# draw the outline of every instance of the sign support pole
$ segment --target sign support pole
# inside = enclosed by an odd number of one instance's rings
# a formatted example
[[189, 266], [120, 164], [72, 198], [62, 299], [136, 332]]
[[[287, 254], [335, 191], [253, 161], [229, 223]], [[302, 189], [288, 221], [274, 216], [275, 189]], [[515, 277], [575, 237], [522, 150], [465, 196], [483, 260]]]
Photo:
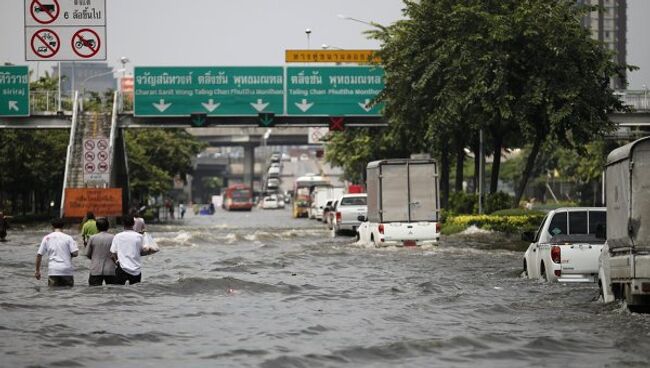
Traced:
[[62, 111], [61, 94], [61, 63], [59, 60], [58, 65], [58, 103], [57, 112], [61, 112]]

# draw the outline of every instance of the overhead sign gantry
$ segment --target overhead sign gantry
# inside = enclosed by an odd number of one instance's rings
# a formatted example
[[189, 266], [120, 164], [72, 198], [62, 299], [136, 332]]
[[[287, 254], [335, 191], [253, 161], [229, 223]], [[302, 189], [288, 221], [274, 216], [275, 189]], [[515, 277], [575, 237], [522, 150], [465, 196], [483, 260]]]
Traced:
[[381, 116], [382, 104], [373, 104], [373, 99], [384, 89], [384, 72], [381, 66], [355, 66], [227, 67], [136, 67], [134, 79], [134, 116], [139, 117], [192, 117], [193, 124], [204, 123], [211, 117], [243, 117], [260, 116], [259, 125], [269, 126], [276, 122], [292, 123], [322, 121], [322, 125], [330, 124], [329, 118], [365, 117], [364, 123]]

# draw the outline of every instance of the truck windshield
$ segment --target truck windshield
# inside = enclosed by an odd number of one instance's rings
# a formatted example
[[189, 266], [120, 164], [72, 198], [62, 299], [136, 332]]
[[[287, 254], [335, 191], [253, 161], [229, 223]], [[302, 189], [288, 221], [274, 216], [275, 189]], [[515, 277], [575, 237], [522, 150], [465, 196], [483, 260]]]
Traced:
[[365, 205], [367, 204], [366, 199], [366, 197], [345, 197], [347, 198], [342, 198], [340, 204], [341, 206], [352, 205]]

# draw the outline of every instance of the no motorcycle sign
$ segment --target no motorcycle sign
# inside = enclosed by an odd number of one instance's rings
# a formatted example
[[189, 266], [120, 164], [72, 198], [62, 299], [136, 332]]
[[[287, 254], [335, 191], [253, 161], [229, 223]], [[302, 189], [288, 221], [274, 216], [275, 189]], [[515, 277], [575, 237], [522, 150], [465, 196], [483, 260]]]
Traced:
[[55, 61], [97, 60], [106, 60], [106, 7], [105, 0], [24, 0], [25, 4], [24, 14], [25, 20], [25, 60], [30, 61], [48, 60]]

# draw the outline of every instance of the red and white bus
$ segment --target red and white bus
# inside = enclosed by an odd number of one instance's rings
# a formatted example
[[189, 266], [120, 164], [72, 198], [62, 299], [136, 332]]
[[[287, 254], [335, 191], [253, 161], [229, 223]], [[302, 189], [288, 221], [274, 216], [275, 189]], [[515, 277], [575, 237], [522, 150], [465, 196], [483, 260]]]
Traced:
[[230, 186], [224, 191], [223, 198], [223, 208], [230, 211], [235, 210], [239, 210], [250, 211], [253, 206], [253, 193], [250, 187], [244, 184], [235, 184]]

